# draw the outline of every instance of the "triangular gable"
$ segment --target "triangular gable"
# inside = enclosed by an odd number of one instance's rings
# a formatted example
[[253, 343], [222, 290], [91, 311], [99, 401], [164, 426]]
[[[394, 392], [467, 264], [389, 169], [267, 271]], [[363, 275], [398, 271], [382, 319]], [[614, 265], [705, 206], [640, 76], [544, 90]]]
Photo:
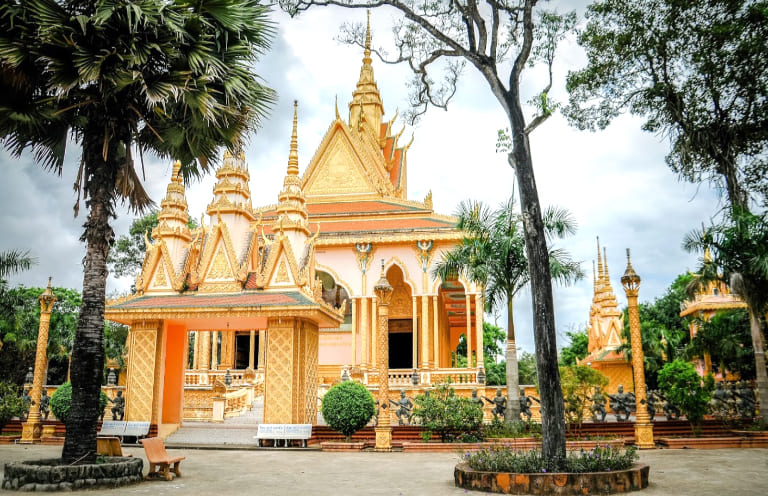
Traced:
[[150, 283], [147, 289], [148, 291], [157, 290], [172, 290], [172, 279], [169, 275], [162, 257], [158, 257], [158, 263], [157, 263], [150, 279]]
[[217, 247], [216, 246], [215, 254], [205, 273], [203, 280], [205, 282], [210, 282], [228, 280], [234, 280], [234, 275], [230, 261], [227, 256], [222, 242], [220, 240]]
[[304, 284], [300, 277], [298, 268], [295, 261], [296, 260], [288, 240], [284, 238], [277, 240], [272, 244], [269, 255], [261, 281], [264, 283], [264, 289], [270, 289], [274, 288], [285, 289], [291, 287], [299, 287]]
[[146, 291], [178, 291], [182, 283], [181, 278], [177, 276], [177, 272], [173, 266], [168, 247], [162, 238], [151, 245], [147, 252], [140, 279], [141, 284], [137, 283], [137, 290], [141, 292]]
[[302, 188], [306, 197], [317, 196], [385, 196], [393, 194], [393, 188], [386, 175], [383, 157], [379, 151], [378, 156], [372, 151], [363, 150], [366, 146], [360, 139], [353, 137], [346, 125], [338, 119], [329, 129], [305, 173], [302, 182]]
[[622, 343], [621, 336], [621, 332], [618, 319], [611, 319], [608, 329], [606, 333], [605, 343], [605, 347], [610, 349], [614, 349], [619, 347]]

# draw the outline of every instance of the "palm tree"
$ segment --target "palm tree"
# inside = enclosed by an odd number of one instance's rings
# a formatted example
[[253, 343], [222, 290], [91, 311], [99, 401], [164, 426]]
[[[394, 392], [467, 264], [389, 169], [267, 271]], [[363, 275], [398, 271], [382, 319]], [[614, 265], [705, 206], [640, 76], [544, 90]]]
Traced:
[[82, 306], [73, 347], [71, 375], [73, 393], [62, 456], [63, 463], [94, 462], [99, 398], [104, 358], [103, 334], [107, 259], [114, 234], [109, 222], [118, 201], [141, 213], [153, 204], [143, 187], [133, 158], [149, 150], [163, 159], [178, 159], [185, 181], [203, 174], [216, 162], [220, 145], [235, 150], [258, 124], [273, 101], [274, 93], [263, 85], [252, 69], [259, 55], [268, 48], [273, 28], [267, 17], [269, 10], [257, 0], [5, 0], [0, 6], [0, 141], [16, 157], [27, 149], [45, 169], [61, 174], [67, 142], [74, 139], [82, 150], [76, 184], [76, 214], [81, 194], [89, 211], [82, 238], [86, 244], [83, 277]]
[[0, 252], [0, 280], [5, 280], [9, 275], [23, 271], [28, 270], [32, 265], [36, 263], [36, 259], [30, 256], [29, 251], [11, 250], [8, 251]]
[[768, 423], [768, 380], [763, 333], [765, 326], [765, 313], [768, 308], [768, 214], [757, 215], [735, 207], [732, 211], [726, 213], [726, 219], [703, 230], [687, 233], [682, 246], [688, 251], [704, 253], [704, 257], [698, 274], [691, 283], [694, 289], [714, 280], [722, 280], [730, 283], [730, 289], [746, 303], [750, 321], [750, 331], [754, 353], [756, 378], [761, 416]]
[[[444, 280], [457, 277], [459, 273], [485, 287], [486, 311], [490, 312], [505, 305], [507, 313], [507, 342], [506, 353], [507, 405], [505, 421], [518, 420], [520, 415], [518, 366], [513, 313], [513, 297], [530, 282], [522, 216], [515, 212], [515, 198], [513, 196], [495, 212], [480, 201], [464, 201], [459, 204], [456, 215], [458, 219], [457, 227], [466, 235], [456, 247], [441, 256], [431, 274]], [[553, 279], [566, 284], [584, 277], [579, 264], [573, 261], [565, 250], [549, 248], [550, 269]], [[548, 241], [574, 234], [577, 226], [567, 210], [550, 207], [542, 214]]]

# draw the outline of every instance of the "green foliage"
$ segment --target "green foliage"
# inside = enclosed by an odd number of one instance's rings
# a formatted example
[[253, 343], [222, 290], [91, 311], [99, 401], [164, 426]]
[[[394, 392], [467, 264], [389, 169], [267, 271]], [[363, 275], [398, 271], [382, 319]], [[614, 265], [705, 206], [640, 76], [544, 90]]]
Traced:
[[536, 359], [535, 355], [526, 351], [523, 351], [518, 360], [519, 383], [525, 385], [538, 385], [538, 380]]
[[565, 458], [545, 459], [540, 451], [534, 450], [521, 452], [505, 446], [494, 446], [471, 452], [467, 452], [461, 457], [461, 461], [467, 462], [473, 470], [495, 472], [528, 473], [557, 472], [580, 473], [624, 470], [630, 468], [639, 458], [634, 447], [614, 449], [608, 446], [603, 447], [599, 446], [589, 451], [572, 452]]
[[357, 382], [347, 381], [338, 383], [329, 389], [322, 399], [322, 413], [325, 420], [331, 428], [343, 434], [348, 442], [354, 433], [366, 425], [376, 413], [376, 404], [374, 398], [365, 386]]
[[[69, 414], [72, 397], [72, 386], [70, 382], [65, 382], [54, 392], [50, 399], [50, 410], [56, 418], [62, 422], [66, 423]], [[100, 393], [98, 416], [102, 416], [105, 409], [109, 402], [109, 398], [102, 390]]]
[[697, 320], [697, 332], [685, 349], [684, 354], [689, 360], [697, 357], [701, 357], [706, 353], [710, 355], [713, 365], [713, 369], [723, 373], [730, 372], [738, 374], [741, 379], [748, 380], [755, 380], [754, 350], [751, 341], [749, 315], [745, 309], [719, 311], [709, 320]]
[[531, 421], [514, 421], [508, 422], [494, 417], [491, 423], [482, 426], [482, 432], [483, 438], [505, 438], [536, 437], [541, 437], [541, 424]]
[[589, 408], [595, 387], [605, 387], [609, 381], [607, 377], [597, 370], [587, 366], [575, 365], [560, 368], [561, 382], [561, 386], [565, 403], [565, 413], [568, 421], [582, 425], [585, 410]]
[[107, 359], [117, 360], [121, 369], [125, 365], [123, 356], [125, 353], [125, 347], [129, 330], [129, 326], [109, 321], [105, 321], [104, 330], [104, 337], [105, 355]]
[[24, 401], [19, 393], [19, 389], [17, 385], [9, 382], [0, 382], [0, 432], [4, 425], [14, 417], [21, 417], [24, 413], [26, 406]]
[[680, 409], [687, 418], [694, 428], [700, 423], [707, 410], [714, 384], [710, 381], [706, 382], [699, 376], [694, 367], [688, 362], [680, 360], [675, 360], [663, 366], [658, 375], [659, 387], [666, 399], [673, 405]]
[[422, 427], [422, 438], [430, 439], [433, 432], [438, 434], [443, 442], [449, 442], [461, 439], [466, 440], [474, 439], [478, 441], [481, 437], [480, 429], [482, 425], [483, 413], [482, 408], [476, 403], [467, 398], [460, 397], [455, 395], [455, 391], [448, 382], [439, 384], [427, 393], [416, 395], [412, 416], [417, 419]]
[[768, 81], [768, 64], [764, 55], [768, 50], [768, 10], [763, 2], [750, 0], [707, 1], [648, 0], [598, 0], [588, 7], [588, 25], [578, 38], [587, 53], [588, 66], [580, 71], [569, 73], [567, 85], [571, 103], [566, 112], [572, 123], [582, 128], [606, 127], [614, 118], [625, 111], [646, 117], [644, 130], [669, 137], [672, 146], [666, 162], [684, 179], [693, 182], [708, 180], [726, 192], [731, 205], [745, 207], [749, 204], [748, 195], [752, 191], [768, 202], [767, 163], [764, 156], [768, 139], [766, 85]]
[[5, 280], [10, 275], [19, 272], [27, 270], [38, 261], [36, 259], [30, 256], [29, 251], [13, 250], [0, 252], [0, 280]]
[[559, 361], [561, 366], [569, 366], [576, 365], [577, 361], [580, 360], [588, 355], [588, 336], [587, 329], [580, 330], [572, 330], [565, 332], [570, 344], [564, 347], [560, 351]]

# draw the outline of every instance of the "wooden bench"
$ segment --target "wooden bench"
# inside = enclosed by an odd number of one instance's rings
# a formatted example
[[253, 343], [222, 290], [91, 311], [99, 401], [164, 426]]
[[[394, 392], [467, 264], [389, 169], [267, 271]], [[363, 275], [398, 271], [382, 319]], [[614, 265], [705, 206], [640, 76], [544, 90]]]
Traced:
[[259, 424], [256, 436], [254, 438], [260, 447], [262, 444], [262, 440], [273, 440], [277, 447], [279, 439], [285, 441], [285, 447], [288, 447], [290, 440], [302, 440], [302, 447], [307, 447], [307, 441], [311, 436], [312, 424]]
[[155, 437], [142, 439], [140, 441], [143, 445], [149, 466], [149, 471], [146, 478], [158, 475], [163, 475], [168, 482], [173, 479], [174, 475], [181, 477], [179, 463], [186, 458], [182, 456], [171, 458], [167, 453], [162, 439]]

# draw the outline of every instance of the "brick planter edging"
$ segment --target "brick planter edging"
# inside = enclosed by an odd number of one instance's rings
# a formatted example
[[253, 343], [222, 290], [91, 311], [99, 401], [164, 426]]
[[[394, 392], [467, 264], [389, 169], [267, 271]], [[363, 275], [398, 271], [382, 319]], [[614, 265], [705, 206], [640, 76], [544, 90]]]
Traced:
[[608, 472], [580, 473], [534, 473], [530, 474], [514, 473], [485, 472], [472, 470], [467, 463], [463, 462], [456, 465], [454, 475], [455, 485], [465, 489], [508, 494], [569, 495], [620, 493], [644, 489], [649, 485], [649, 465], [635, 464], [630, 469]]
[[104, 463], [76, 465], [58, 465], [62, 461], [58, 458], [9, 463], [5, 465], [2, 488], [6, 490], [35, 491], [69, 491], [83, 488], [106, 487], [117, 487], [142, 481], [143, 459], [136, 457], [104, 457]]
[[[530, 438], [498, 438], [486, 442], [466, 443], [415, 442], [408, 442], [406, 441], [402, 443], [403, 451], [408, 452], [451, 452], [458, 451], [463, 452], [503, 446], [516, 450], [527, 451], [534, 449], [541, 450], [541, 441]], [[610, 440], [590, 441], [566, 441], [566, 451], [590, 450], [598, 446], [608, 446], [614, 449], [618, 449], [623, 447], [624, 443], [623, 439], [614, 439]]]

